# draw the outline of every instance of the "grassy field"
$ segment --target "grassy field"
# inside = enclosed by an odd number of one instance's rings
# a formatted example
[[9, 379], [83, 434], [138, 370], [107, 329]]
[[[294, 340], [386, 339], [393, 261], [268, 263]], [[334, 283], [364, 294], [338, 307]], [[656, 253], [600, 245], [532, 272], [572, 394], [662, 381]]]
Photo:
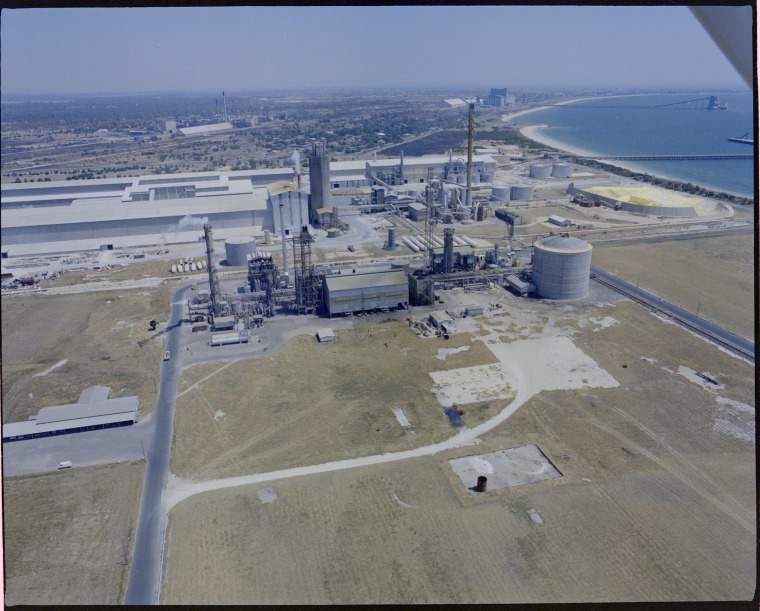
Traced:
[[[468, 334], [454, 335], [450, 341], [419, 338], [403, 319], [355, 324], [354, 329], [336, 331], [337, 341], [332, 344], [318, 344], [313, 336], [298, 336], [273, 356], [265, 355], [230, 365], [177, 399], [171, 471], [179, 476], [198, 480], [224, 477], [416, 447], [443, 439], [454, 432], [432, 392], [433, 382], [428, 372], [496, 362], [495, 358], [482, 342], [471, 342]], [[465, 408], [464, 422], [471, 426], [495, 414], [506, 402], [491, 401]], [[211, 364], [183, 370], [178, 390], [183, 391], [223, 366]], [[441, 360], [435, 358], [440, 348], [454, 348], [466, 345], [470, 348]], [[412, 424], [411, 429], [401, 427], [392, 410], [400, 406]]]
[[[162, 601], [168, 604], [207, 603], [245, 604], [364, 603], [519, 603], [565, 601], [733, 600], [752, 597], [755, 578], [754, 442], [742, 436], [753, 428], [754, 369], [627, 301], [605, 309], [619, 324], [578, 333], [573, 342], [614, 376], [621, 386], [590, 391], [554, 391], [537, 394], [504, 424], [483, 436], [481, 445], [391, 464], [204, 493], [182, 502], [171, 511]], [[475, 495], [466, 492], [446, 461], [450, 458], [520, 446], [535, 442], [563, 474], [563, 478]], [[353, 445], [349, 436], [302, 436], [299, 428], [288, 437], [302, 447], [302, 465], [311, 454], [337, 444]], [[709, 372], [722, 386], [716, 390], [682, 375], [683, 368]], [[526, 510], [535, 508], [544, 524], [533, 525]], [[260, 422], [261, 433], [273, 425]]]
[[6, 478], [3, 482], [5, 589], [5, 605], [121, 605], [130, 567], [124, 564], [124, 545], [130, 557], [135, 534], [144, 470], [144, 461], [74, 469], [44, 474]]
[[754, 283], [757, 278], [754, 257], [754, 236], [750, 234], [736, 235], [633, 245], [594, 245], [593, 265], [649, 290], [691, 312], [699, 311], [700, 315], [744, 337], [754, 337]]
[[[148, 319], [165, 319], [169, 309], [170, 285], [162, 285], [153, 289], [110, 292], [96, 292], [67, 295], [42, 295], [22, 294], [2, 297], [2, 388], [3, 422], [15, 422], [25, 420], [46, 406], [76, 402], [82, 390], [93, 385], [111, 386], [111, 398], [135, 395], [139, 396], [141, 417], [150, 412], [155, 404], [162, 345], [155, 332], [148, 331]], [[64, 360], [65, 364], [41, 376], [36, 375]]]

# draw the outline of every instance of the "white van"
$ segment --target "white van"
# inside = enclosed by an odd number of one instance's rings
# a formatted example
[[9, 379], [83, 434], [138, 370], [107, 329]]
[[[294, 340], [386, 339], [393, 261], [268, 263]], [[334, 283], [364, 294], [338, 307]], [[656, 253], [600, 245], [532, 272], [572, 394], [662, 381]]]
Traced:
[[67, 469], [72, 467], [72, 461], [68, 460], [70, 461], [64, 461], [59, 463], [57, 469]]

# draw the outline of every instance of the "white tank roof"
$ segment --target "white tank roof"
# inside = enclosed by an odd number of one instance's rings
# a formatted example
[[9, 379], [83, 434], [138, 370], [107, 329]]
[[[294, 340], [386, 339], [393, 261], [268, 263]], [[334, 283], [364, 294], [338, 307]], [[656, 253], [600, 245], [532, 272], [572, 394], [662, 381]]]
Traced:
[[540, 248], [546, 251], [558, 252], [577, 253], [590, 251], [593, 247], [588, 243], [572, 236], [560, 235], [554, 235], [540, 240], [536, 242], [535, 247]]

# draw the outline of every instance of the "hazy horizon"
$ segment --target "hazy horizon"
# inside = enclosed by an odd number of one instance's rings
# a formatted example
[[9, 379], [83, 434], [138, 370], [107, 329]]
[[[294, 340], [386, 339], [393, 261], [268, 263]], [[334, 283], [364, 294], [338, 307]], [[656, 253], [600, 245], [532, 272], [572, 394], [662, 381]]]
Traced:
[[226, 92], [367, 90], [374, 89], [464, 91], [491, 87], [624, 90], [746, 89], [746, 84], [686, 6], [478, 6], [226, 7], [2, 9], [0, 44], [3, 58], [0, 89], [4, 95], [110, 95]]

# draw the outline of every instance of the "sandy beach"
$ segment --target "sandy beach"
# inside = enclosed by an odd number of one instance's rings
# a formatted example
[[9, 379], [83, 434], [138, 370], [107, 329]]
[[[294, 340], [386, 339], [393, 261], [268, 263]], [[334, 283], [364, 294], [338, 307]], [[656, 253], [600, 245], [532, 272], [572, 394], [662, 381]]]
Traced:
[[[534, 124], [519, 128], [520, 134], [534, 141], [567, 153], [578, 156], [594, 158], [597, 153], [567, 144], [554, 139], [541, 131], [552, 126], [545, 124]], [[655, 172], [650, 168], [645, 167], [633, 162], [627, 162], [607, 160], [603, 160], [604, 163], [634, 172], [643, 174], [647, 174], [667, 180], [672, 180], [678, 182], [684, 182], [680, 179], [660, 172]], [[502, 116], [502, 121], [511, 122], [516, 118], [549, 107], [548, 106], [533, 108]], [[620, 97], [631, 97], [628, 95], [623, 96], [604, 96], [604, 98], [579, 98], [560, 102], [554, 105], [564, 105], [589, 100], [606, 99]], [[701, 185], [708, 189], [721, 190], [707, 185]]]

